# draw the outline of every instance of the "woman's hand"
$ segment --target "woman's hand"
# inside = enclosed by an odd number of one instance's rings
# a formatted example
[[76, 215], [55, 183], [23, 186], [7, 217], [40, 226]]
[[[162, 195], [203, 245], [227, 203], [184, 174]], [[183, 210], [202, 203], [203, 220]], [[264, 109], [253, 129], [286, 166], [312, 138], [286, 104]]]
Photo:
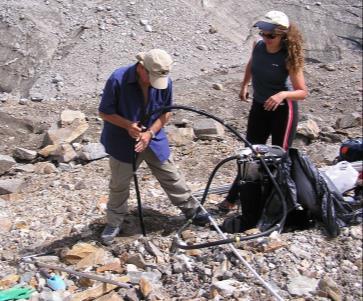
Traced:
[[152, 139], [151, 133], [148, 131], [144, 132], [142, 132], [140, 133], [135, 146], [135, 150], [138, 154], [139, 153], [143, 151], [147, 148], [149, 144], [151, 139]]
[[249, 97], [248, 88], [247, 86], [243, 86], [241, 89], [240, 94], [239, 92], [239, 97], [241, 101], [249, 102], [251, 101], [247, 98]]
[[268, 111], [275, 111], [284, 99], [285, 99], [284, 94], [283, 92], [278, 92], [280, 93], [275, 94], [268, 98], [264, 104], [264, 109]]

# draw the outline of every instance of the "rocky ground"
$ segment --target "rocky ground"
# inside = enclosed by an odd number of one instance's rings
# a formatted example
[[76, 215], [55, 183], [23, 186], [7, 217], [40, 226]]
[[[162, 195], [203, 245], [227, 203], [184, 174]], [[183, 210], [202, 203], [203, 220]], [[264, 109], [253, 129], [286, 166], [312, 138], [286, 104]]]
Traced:
[[[244, 135], [249, 104], [238, 101], [239, 85], [252, 41], [249, 25], [266, 8], [263, 1], [254, 4], [231, 1], [222, 5], [215, 1], [158, 1], [85, 1], [82, 5], [69, 1], [42, 1], [33, 6], [29, 0], [1, 6], [0, 30], [7, 38], [0, 48], [6, 59], [1, 65], [0, 89], [0, 180], [13, 185], [14, 191], [2, 192], [9, 188], [1, 186], [0, 207], [0, 289], [7, 289], [18, 283], [27, 284], [36, 289], [31, 300], [274, 300], [273, 296], [242, 262], [247, 262], [283, 300], [362, 300], [362, 225], [345, 228], [337, 239], [328, 239], [319, 224], [311, 229], [285, 233], [236, 244], [236, 248], [243, 261], [227, 245], [196, 250], [171, 250], [173, 238], [184, 221], [177, 208], [171, 206], [159, 185], [144, 165], [138, 171], [145, 217], [147, 238], [140, 234], [134, 189], [130, 199], [130, 212], [121, 235], [112, 246], [100, 245], [98, 238], [104, 224], [104, 213], [109, 175], [107, 157], [96, 160], [76, 159], [62, 163], [56, 156], [41, 157], [37, 153], [30, 159], [20, 158], [13, 153], [19, 147], [38, 152], [46, 145], [45, 136], [65, 109], [84, 112], [88, 129], [72, 147], [98, 142], [102, 124], [97, 114], [100, 92], [108, 75], [117, 65], [131, 61], [135, 52], [156, 46], [166, 48], [175, 57], [174, 82], [175, 103], [194, 107], [216, 115]], [[342, 3], [295, 1], [276, 1], [268, 5], [285, 10], [302, 25], [307, 41], [307, 63], [305, 74], [310, 94], [300, 107], [300, 130], [294, 145], [309, 156], [318, 167], [332, 165], [343, 140], [361, 136], [362, 90], [361, 31], [361, 7], [352, 1]], [[203, 189], [216, 163], [242, 149], [244, 145], [227, 131], [209, 139], [187, 137], [172, 146], [174, 159], [194, 192]], [[65, 292], [52, 291], [34, 265], [21, 262], [20, 257], [35, 254], [40, 262], [116, 279], [133, 287], [117, 288], [65, 273], [60, 273], [68, 287]], [[197, 243], [221, 238], [208, 227], [190, 226], [181, 236], [187, 243]], [[195, 128], [202, 118], [191, 112], [176, 111], [172, 123]], [[213, 185], [230, 184], [236, 168], [231, 162], [217, 174]], [[205, 205], [219, 223], [226, 217], [214, 207], [224, 195], [210, 195]], [[14, 157], [17, 163], [3, 163], [3, 156]], [[332, 42], [332, 33], [337, 39]]]

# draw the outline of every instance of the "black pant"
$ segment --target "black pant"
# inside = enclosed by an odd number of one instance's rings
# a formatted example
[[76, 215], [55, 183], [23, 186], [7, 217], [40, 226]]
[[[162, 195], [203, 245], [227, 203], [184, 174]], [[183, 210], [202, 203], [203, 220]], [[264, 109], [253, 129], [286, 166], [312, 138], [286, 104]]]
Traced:
[[[267, 141], [270, 135], [272, 136], [272, 145], [280, 146], [286, 150], [290, 147], [295, 136], [298, 120], [298, 106], [296, 101], [285, 101], [274, 111], [266, 111], [263, 106], [263, 104], [253, 102], [249, 115], [248, 122], [246, 139], [252, 144], [266, 144]], [[234, 182], [226, 198], [227, 202], [234, 203], [238, 198], [238, 192], [239, 188], [238, 183], [238, 176]]]
[[252, 144], [265, 144], [271, 134], [272, 137], [272, 145], [276, 145], [280, 146], [286, 150], [291, 146], [294, 136], [295, 136], [298, 119], [298, 106], [296, 101], [285, 101], [274, 111], [266, 111], [262, 104], [254, 102], [252, 106], [249, 114], [246, 139]]

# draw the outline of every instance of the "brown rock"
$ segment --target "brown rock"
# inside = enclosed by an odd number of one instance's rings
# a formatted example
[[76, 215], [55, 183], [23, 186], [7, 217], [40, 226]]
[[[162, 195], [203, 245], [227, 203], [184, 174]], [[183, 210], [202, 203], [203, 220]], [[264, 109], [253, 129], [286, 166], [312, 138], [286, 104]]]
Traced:
[[97, 251], [97, 249], [95, 246], [85, 243], [79, 243], [75, 245], [74, 245], [72, 249], [65, 252], [64, 256], [63, 258], [66, 263], [71, 264], [77, 264], [80, 260]]
[[278, 240], [272, 240], [267, 243], [267, 244], [262, 246], [262, 252], [266, 253], [275, 251], [276, 250], [280, 248], [286, 247], [287, 245], [288, 244], [284, 241]]
[[76, 267], [80, 269], [86, 268], [89, 267], [93, 267], [93, 266], [105, 264], [107, 258], [107, 254], [105, 250], [101, 249], [96, 249], [96, 250], [80, 260], [77, 264]]
[[114, 292], [112, 292], [99, 298], [95, 299], [95, 301], [123, 301], [124, 299], [118, 294]]
[[203, 253], [201, 249], [190, 249], [192, 250], [187, 250], [186, 253], [186, 255], [191, 256], [198, 256], [202, 254]]
[[5, 200], [6, 201], [17, 201], [21, 199], [22, 198], [22, 194], [18, 193], [9, 193], [11, 194], [7, 194], [1, 195], [1, 199]]
[[39, 162], [34, 165], [35, 169], [35, 173], [42, 174], [49, 174], [53, 173], [57, 171], [57, 168], [52, 163], [48, 162]]
[[122, 273], [124, 270], [121, 266], [121, 262], [119, 258], [115, 258], [113, 261], [102, 266], [97, 268], [96, 270], [99, 274], [100, 273], [107, 271], [113, 271], [118, 273]]
[[2, 289], [6, 289], [13, 286], [14, 285], [19, 281], [20, 277], [20, 276], [16, 274], [12, 274], [5, 277], [0, 280], [0, 288]]
[[153, 289], [151, 282], [145, 277], [142, 276], [140, 279], [139, 283], [140, 289], [141, 292], [145, 299], [146, 298], [149, 296]]
[[10, 231], [10, 230], [13, 225], [13, 223], [11, 219], [9, 218], [5, 218], [7, 217], [0, 216], [0, 234], [2, 233], [6, 233]]
[[89, 126], [85, 120], [75, 119], [71, 124], [63, 125], [66, 127], [58, 128], [53, 128], [49, 130], [48, 130], [46, 138], [48, 144], [52, 144], [57, 145], [64, 143], [72, 143], [85, 133]]
[[83, 287], [92, 287], [94, 285], [95, 281], [91, 279], [87, 278], [80, 278], [79, 281], [79, 285], [81, 285]]
[[56, 150], [58, 146], [56, 145], [48, 145], [37, 152], [39, 153], [37, 154], [41, 155], [41, 156], [46, 158], [50, 156], [50, 154]]
[[[79, 301], [92, 300], [96, 298], [100, 297], [107, 293], [108, 293], [116, 288], [117, 288], [117, 286], [110, 284], [105, 283], [101, 283], [91, 288], [81, 292], [73, 294], [71, 298], [68, 300], [73, 301]], [[129, 278], [125, 276], [121, 277], [119, 277], [113, 280], [120, 282], [124, 282], [125, 283], [129, 281]]]
[[99, 211], [103, 213], [104, 212], [105, 212], [107, 207], [108, 197], [107, 195], [104, 195], [100, 196], [97, 202], [97, 205], [96, 206]]
[[340, 290], [335, 282], [330, 278], [326, 276], [322, 279], [321, 278], [318, 284], [319, 288], [322, 292], [327, 294], [332, 300], [337, 301], [342, 301], [343, 299], [341, 290]]
[[145, 247], [148, 252], [152, 255], [156, 257], [156, 262], [160, 264], [165, 262], [164, 258], [164, 254], [150, 241], [148, 241], [145, 243]]

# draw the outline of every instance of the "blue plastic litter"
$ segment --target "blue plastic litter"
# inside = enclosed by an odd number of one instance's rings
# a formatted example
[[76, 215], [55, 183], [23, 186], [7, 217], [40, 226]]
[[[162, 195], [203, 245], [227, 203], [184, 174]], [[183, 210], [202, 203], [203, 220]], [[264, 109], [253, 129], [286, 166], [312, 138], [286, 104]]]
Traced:
[[61, 290], [65, 290], [66, 289], [66, 285], [63, 279], [58, 275], [55, 275], [48, 278], [47, 278], [46, 282], [48, 287], [55, 291]]

